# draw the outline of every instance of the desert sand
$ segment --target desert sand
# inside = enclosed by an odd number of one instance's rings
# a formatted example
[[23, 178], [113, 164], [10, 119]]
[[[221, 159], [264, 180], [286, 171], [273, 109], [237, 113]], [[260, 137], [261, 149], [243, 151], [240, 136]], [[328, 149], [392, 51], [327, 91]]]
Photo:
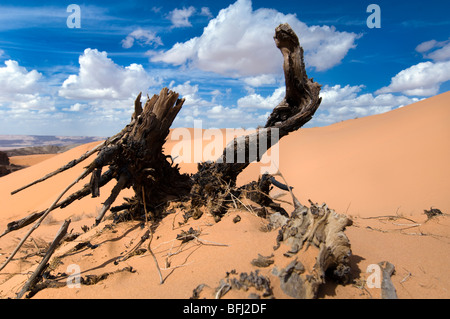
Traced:
[[[449, 250], [450, 245], [450, 130], [446, 120], [450, 118], [450, 91], [411, 105], [383, 114], [341, 122], [326, 127], [302, 129], [282, 139], [279, 144], [279, 169], [299, 200], [305, 205], [310, 200], [320, 203], [325, 202], [338, 213], [350, 216], [354, 223], [345, 230], [351, 244], [352, 284], [340, 285], [328, 280], [320, 289], [318, 298], [381, 298], [380, 289], [367, 287], [366, 280], [371, 274], [365, 271], [369, 265], [385, 261], [392, 263], [396, 270], [391, 278], [399, 298], [450, 298]], [[75, 241], [62, 244], [56, 252], [51, 268], [62, 287], [42, 289], [32, 298], [189, 298], [200, 284], [206, 285], [199, 297], [214, 298], [216, 289], [229, 272], [248, 273], [256, 271], [270, 279], [274, 298], [290, 298], [281, 290], [278, 277], [273, 274], [273, 267], [281, 268], [291, 261], [282, 255], [288, 249], [285, 245], [274, 251], [277, 230], [263, 231], [268, 221], [247, 210], [230, 210], [218, 224], [208, 214], [180, 226], [182, 216], [176, 208], [158, 225], [150, 245], [157, 259], [164, 281], [161, 285], [154, 260], [148, 251], [115, 264], [119, 257], [132, 249], [146, 230], [139, 221], [128, 221], [115, 224], [109, 219], [85, 233], [80, 228], [92, 225], [97, 212], [113, 186], [112, 182], [102, 189], [100, 198], [85, 198], [65, 208], [53, 211], [41, 227], [36, 230], [13, 261], [0, 272], [0, 298], [15, 297], [41, 258], [35, 255], [51, 242], [63, 221], [71, 217], [70, 231], [83, 233]], [[61, 174], [12, 196], [10, 192], [60, 167], [94, 147], [96, 143], [86, 144], [38, 162], [27, 168], [0, 178], [2, 209], [0, 216], [0, 234], [8, 223], [49, 207], [63, 189], [81, 173], [85, 162]], [[73, 266], [79, 267], [82, 277], [107, 274], [106, 278], [95, 284], [71, 288], [65, 284]], [[28, 229], [26, 228], [0, 237], [0, 262], [4, 261]], [[242, 184], [257, 179], [261, 172], [261, 164], [253, 163], [241, 175], [237, 183]], [[258, 268], [249, 263], [259, 255], [273, 256], [274, 264], [265, 268]], [[184, 243], [176, 238], [181, 231], [188, 231], [191, 227], [201, 233], [194, 239]], [[222, 298], [247, 298], [252, 291], [233, 290]], [[424, 209], [439, 208], [445, 214], [428, 220]], [[196, 163], [181, 163], [181, 172], [192, 173], [196, 171]], [[282, 205], [288, 212], [292, 211], [290, 195], [285, 191]], [[116, 204], [124, 197], [133, 195], [131, 189], [121, 192]], [[169, 140], [164, 148], [168, 155], [176, 143]], [[75, 251], [71, 250], [78, 244], [88, 241], [92, 244]], [[314, 257], [304, 255], [306, 268]], [[272, 193], [283, 195], [283, 191], [274, 189]], [[74, 189], [80, 188], [86, 181], [82, 181]], [[239, 214], [240, 222], [232, 221]]]
[[34, 155], [30, 155], [12, 156], [10, 158], [10, 163], [15, 165], [24, 166], [31, 166], [46, 160], [56, 155], [57, 154], [32, 154]]

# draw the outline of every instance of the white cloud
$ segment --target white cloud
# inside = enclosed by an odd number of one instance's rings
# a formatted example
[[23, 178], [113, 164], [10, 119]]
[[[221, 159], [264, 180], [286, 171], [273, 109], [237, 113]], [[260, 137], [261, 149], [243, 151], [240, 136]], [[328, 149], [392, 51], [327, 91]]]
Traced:
[[169, 83], [169, 88], [174, 91], [178, 93], [182, 96], [184, 97], [189, 96], [196, 96], [198, 92], [198, 84], [192, 85], [191, 86], [191, 81], [187, 81], [182, 84], [181, 84], [174, 86], [175, 82], [176, 81], [171, 81], [170, 85]]
[[431, 41], [426, 41], [418, 45], [415, 50], [420, 53], [423, 53], [428, 51], [435, 47], [438, 42], [435, 40], [429, 40]]
[[422, 54], [425, 59], [430, 59], [433, 61], [422, 62], [403, 70], [393, 77], [389, 86], [380, 89], [375, 93], [383, 93], [400, 92], [407, 95], [414, 96], [432, 96], [438, 94], [441, 84], [450, 80], [450, 40], [437, 42], [439, 41], [433, 40], [422, 42], [416, 47], [416, 51]]
[[300, 42], [305, 50], [305, 57], [307, 65], [321, 71], [328, 69], [340, 63], [350, 49], [355, 47], [354, 41], [359, 36], [353, 33], [335, 31], [335, 27], [321, 26], [308, 26], [292, 14], [284, 14], [272, 9], [261, 9], [254, 11], [250, 0], [238, 0], [227, 8], [221, 10], [215, 18], [210, 20], [202, 35], [191, 39], [183, 43], [178, 43], [168, 50], [155, 53], [150, 60], [154, 62], [164, 62], [176, 65], [181, 65], [187, 63], [194, 67], [228, 76], [239, 77], [249, 77], [264, 74], [278, 74], [282, 72], [280, 53], [274, 44], [273, 37], [275, 27], [282, 23], [289, 23], [300, 38]]
[[54, 109], [54, 103], [51, 98], [40, 93], [43, 89], [43, 85], [41, 84], [42, 74], [35, 70], [27, 71], [25, 67], [20, 66], [18, 62], [13, 60], [4, 61], [5, 67], [0, 67], [0, 106], [12, 109], [21, 109], [38, 110], [40, 111]]
[[426, 57], [431, 59], [435, 61], [445, 61], [450, 59], [450, 41], [447, 41], [447, 43], [439, 49], [436, 50], [426, 55]]
[[143, 28], [138, 28], [132, 32], [123, 40], [122, 41], [122, 47], [125, 48], [131, 48], [134, 44], [136, 42], [147, 45], [156, 45], [154, 46], [162, 45], [162, 42], [160, 37], [155, 35], [157, 34], [156, 33], [152, 31], [141, 29]]
[[152, 11], [155, 13], [159, 13], [161, 11], [162, 7], [157, 7], [155, 6], [151, 8], [151, 12]]
[[181, 27], [191, 27], [192, 25], [189, 20], [190, 17], [194, 14], [196, 10], [193, 6], [191, 6], [187, 8], [183, 7], [182, 9], [175, 9], [169, 13], [168, 17], [171, 21], [172, 23], [172, 27], [176, 28]]
[[16, 94], [13, 101], [12, 99], [7, 106], [12, 109], [20, 109], [18, 108], [25, 109], [36, 110], [40, 112], [44, 112], [51, 111], [55, 109], [55, 103], [53, 98], [49, 96], [44, 96], [38, 93], [30, 93], [26, 94]]
[[[219, 97], [227, 95], [223, 93], [220, 90], [216, 89], [210, 92], [210, 93], [212, 97], [212, 102], [215, 103], [215, 102]], [[226, 90], [230, 90], [229, 88]]]
[[425, 58], [434, 60], [435, 61], [443, 61], [450, 60], [450, 40], [437, 42], [436, 40], [430, 40], [420, 44], [416, 47], [416, 51], [423, 54]]
[[172, 80], [168, 87], [181, 95], [179, 96], [185, 98], [184, 106], [209, 106], [213, 105], [213, 103], [205, 100], [198, 95], [199, 88], [198, 84], [191, 85], [191, 81], [186, 81], [185, 83], [174, 86], [175, 82]]
[[317, 113], [312, 122], [316, 124], [329, 124], [349, 119], [383, 113], [394, 109], [400, 107], [419, 101], [419, 98], [410, 98], [402, 95], [398, 96], [391, 94], [384, 94], [374, 95], [370, 93], [364, 94], [359, 94], [364, 87], [363, 85], [355, 86], [346, 85], [344, 88], [339, 85], [331, 86], [325, 85], [320, 94], [322, 101]]
[[173, 127], [193, 127], [195, 120], [200, 120], [203, 128], [237, 128], [241, 127], [246, 128], [254, 128], [258, 125], [264, 125], [269, 114], [265, 113], [263, 114], [235, 107], [229, 107], [218, 104], [206, 108], [190, 107], [181, 109], [179, 116], [174, 120]]
[[58, 93], [62, 97], [69, 99], [91, 100], [95, 99], [106, 100], [115, 100], [117, 101], [134, 99], [140, 91], [146, 93], [149, 87], [158, 85], [161, 83], [149, 75], [140, 64], [131, 64], [125, 67], [120, 66], [115, 63], [108, 57], [106, 52], [100, 52], [96, 49], [87, 48], [79, 58], [80, 69], [78, 75], [70, 75], [63, 83]]
[[156, 62], [162, 61], [163, 62], [175, 65], [181, 65], [183, 64], [194, 55], [196, 54], [197, 46], [197, 38], [193, 38], [183, 43], [177, 43], [169, 50], [163, 53], [150, 50], [146, 52], [150, 56], [150, 60]]
[[212, 18], [213, 16], [209, 8], [207, 7], [203, 7], [202, 6], [201, 11], [199, 14], [203, 16], [205, 16], [209, 18]]
[[63, 108], [63, 111], [75, 112], [79, 112], [88, 108], [89, 106], [85, 104], [77, 103], [76, 103], [67, 108]]
[[30, 93], [38, 88], [38, 82], [43, 75], [35, 70], [29, 72], [23, 67], [19, 66], [18, 62], [13, 60], [8, 60], [3, 63], [7, 66], [0, 68], [0, 81], [2, 89], [2, 92], [17, 93]]
[[427, 61], [429, 62], [423, 62], [403, 70], [393, 77], [389, 86], [380, 89], [375, 93], [382, 93], [401, 92], [404, 94], [414, 96], [430, 96], [438, 94], [440, 86], [443, 83], [450, 80], [450, 61], [440, 62], [433, 63], [435, 62]]
[[[198, 84], [194, 84], [189, 81], [176, 85], [173, 80], [169, 85], [170, 89], [180, 94], [186, 100], [179, 114], [174, 121], [173, 127], [193, 127], [195, 119], [202, 121], [203, 128], [222, 127], [220, 128], [235, 127], [254, 127], [260, 124], [264, 124], [267, 118], [268, 114], [261, 114], [261, 105], [246, 105], [243, 107], [237, 106], [224, 106], [216, 101], [219, 96], [225, 96], [229, 95], [229, 88], [223, 92], [217, 89], [200, 94]], [[267, 101], [265, 107], [268, 108], [268, 104], [271, 103], [271, 97], [266, 97]], [[274, 97], [278, 94], [273, 94]]]
[[257, 76], [249, 77], [244, 78], [243, 80], [246, 84], [251, 86], [254, 87], [259, 87], [264, 85], [273, 84], [277, 81], [276, 80], [275, 76], [266, 74], [262, 74]]
[[[253, 128], [259, 125], [264, 125], [271, 110], [285, 97], [285, 87], [276, 88], [272, 93], [266, 96], [255, 93], [253, 88], [249, 88], [247, 95], [238, 99], [236, 106], [225, 106], [214, 102], [214, 96], [221, 92], [212, 92], [213, 99], [209, 101], [200, 98], [198, 94], [198, 85], [192, 85], [189, 81], [174, 87], [172, 82], [172, 88], [187, 98], [185, 105], [174, 122], [174, 126], [192, 127], [195, 120], [202, 120], [203, 128], [220, 127], [238, 127]], [[321, 90], [322, 103], [309, 125], [327, 125], [349, 119], [383, 113], [419, 101], [419, 98], [413, 98], [402, 95], [362, 93], [364, 85], [353, 86], [347, 85], [343, 87], [339, 85], [331, 86], [325, 85]]]
[[259, 94], [253, 93], [241, 98], [237, 102], [238, 108], [253, 109], [264, 109], [271, 110], [280, 103], [283, 99], [285, 95], [285, 87], [280, 87], [275, 90], [272, 95], [266, 96], [268, 97], [263, 97]]

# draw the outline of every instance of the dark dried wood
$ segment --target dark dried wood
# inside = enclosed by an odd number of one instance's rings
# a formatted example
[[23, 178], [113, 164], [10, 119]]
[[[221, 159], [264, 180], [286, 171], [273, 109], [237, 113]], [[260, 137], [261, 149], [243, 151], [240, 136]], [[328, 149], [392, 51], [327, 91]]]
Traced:
[[102, 142], [91, 150], [87, 152], [77, 159], [71, 161], [65, 165], [55, 171], [48, 174], [43, 177], [24, 186], [11, 192], [11, 196], [27, 188], [36, 184], [44, 181], [52, 177], [73, 167], [79, 163], [83, 161], [95, 153], [104, 146], [105, 142]]
[[381, 298], [384, 299], [398, 299], [395, 287], [392, 282], [391, 277], [394, 274], [395, 270], [395, 266], [391, 263], [387, 261], [383, 261], [378, 264], [380, 267], [382, 271], [381, 293]]
[[[311, 119], [321, 102], [319, 95], [321, 86], [307, 77], [303, 56], [303, 50], [295, 33], [287, 23], [276, 27], [274, 39], [283, 56], [283, 67], [285, 76], [286, 92], [285, 98], [274, 108], [267, 121], [264, 128], [258, 129], [255, 133], [244, 136], [237, 137], [227, 145], [222, 154], [214, 163], [204, 163], [200, 165], [197, 173], [193, 176], [194, 184], [190, 195], [194, 202], [194, 206], [200, 205], [208, 199], [218, 201], [218, 193], [225, 193], [224, 189], [235, 186], [237, 177], [252, 161], [259, 161], [262, 155], [282, 138], [292, 132], [297, 130]], [[220, 216], [226, 209], [217, 205], [211, 213]], [[256, 152], [249, 151], [256, 148]], [[239, 161], [240, 157], [245, 159]]]
[[26, 283], [18, 294], [16, 298], [19, 299], [39, 281], [42, 277], [43, 273], [47, 267], [47, 264], [50, 258], [53, 254], [56, 248], [57, 248], [61, 241], [67, 233], [68, 228], [71, 221], [70, 220], [65, 220], [54, 239], [46, 253], [44, 257], [36, 269], [27, 281]]
[[[253, 161], [259, 161], [261, 155], [259, 151], [259, 141], [267, 140], [267, 150], [280, 139], [292, 132], [297, 130], [310, 120], [321, 103], [321, 99], [319, 96], [321, 86], [317, 83], [307, 77], [303, 55], [303, 50], [295, 33], [288, 24], [282, 24], [276, 28], [274, 39], [283, 56], [283, 66], [285, 78], [286, 91], [285, 98], [274, 108], [267, 121], [263, 129], [259, 129], [256, 133], [236, 138], [228, 144], [222, 155], [216, 162], [215, 170], [220, 173], [228, 181], [234, 182], [240, 172], [244, 169]], [[253, 158], [249, 156], [250, 142], [255, 140], [258, 144], [258, 151]], [[244, 163], [236, 163], [236, 160], [243, 151], [246, 154]], [[272, 139], [272, 135], [276, 132], [278, 135], [278, 139]]]
[[114, 187], [112, 191], [110, 196], [108, 198], [104, 203], [102, 208], [98, 214], [96, 218], [96, 225], [98, 225], [101, 221], [104, 215], [114, 202], [122, 189], [125, 188], [126, 185], [129, 181], [129, 176], [125, 174], [122, 174], [119, 179], [117, 183]]

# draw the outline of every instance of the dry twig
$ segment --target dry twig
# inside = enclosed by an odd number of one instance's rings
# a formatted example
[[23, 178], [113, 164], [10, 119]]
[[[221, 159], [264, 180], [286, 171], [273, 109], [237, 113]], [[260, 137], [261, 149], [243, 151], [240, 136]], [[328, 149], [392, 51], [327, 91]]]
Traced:
[[44, 257], [36, 269], [18, 294], [16, 298], [19, 299], [31, 288], [38, 282], [43, 273], [47, 266], [47, 263], [57, 247], [63, 238], [66, 234], [70, 223], [70, 219], [66, 220], [60, 228], [58, 232]]
[[145, 191], [143, 186], [142, 185], [143, 201], [144, 209], [147, 227], [150, 234], [150, 237], [148, 245], [148, 250], [152, 256], [154, 260], [156, 267], [157, 268], [160, 280], [160, 284], [163, 284], [164, 282], [158, 262], [156, 257], [153, 252], [151, 248], [151, 244], [153, 237], [153, 232], [148, 222], [148, 218], [147, 216], [148, 214], [146, 206], [145, 197]]
[[44, 220], [57, 204], [63, 195], [72, 187], [82, 179], [87, 176], [90, 172], [91, 170], [88, 168], [76, 179], [68, 186], [62, 192], [47, 210], [33, 226], [28, 232], [22, 239], [6, 261], [0, 266], [0, 271], [9, 263], [25, 242], [32, 233], [35, 230], [39, 227], [43, 220]]

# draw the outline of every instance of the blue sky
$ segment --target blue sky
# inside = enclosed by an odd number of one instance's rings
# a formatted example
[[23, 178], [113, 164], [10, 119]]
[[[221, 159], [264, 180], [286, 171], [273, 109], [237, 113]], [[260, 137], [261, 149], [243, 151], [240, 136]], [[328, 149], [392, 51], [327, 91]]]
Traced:
[[[219, 1], [88, 1], [2, 1], [0, 5], [0, 134], [71, 135], [111, 136], [129, 123], [134, 99], [140, 91], [150, 96], [166, 86], [180, 93], [187, 100], [173, 126], [193, 127], [195, 120], [201, 120], [202, 128], [221, 127], [252, 128], [263, 124], [271, 110], [284, 97], [284, 82], [281, 56], [272, 39], [274, 29], [279, 23], [288, 22], [296, 32], [304, 49], [308, 75], [321, 84], [323, 101], [313, 120], [307, 126], [322, 126], [348, 119], [382, 113], [450, 90], [450, 2], [438, 0], [420, 1], [263, 1], [255, 0]], [[366, 9], [372, 2], [381, 8], [381, 28], [369, 28], [366, 21], [371, 14]], [[71, 3], [80, 7], [80, 28], [69, 28], [66, 21], [73, 12], [66, 12]]]

